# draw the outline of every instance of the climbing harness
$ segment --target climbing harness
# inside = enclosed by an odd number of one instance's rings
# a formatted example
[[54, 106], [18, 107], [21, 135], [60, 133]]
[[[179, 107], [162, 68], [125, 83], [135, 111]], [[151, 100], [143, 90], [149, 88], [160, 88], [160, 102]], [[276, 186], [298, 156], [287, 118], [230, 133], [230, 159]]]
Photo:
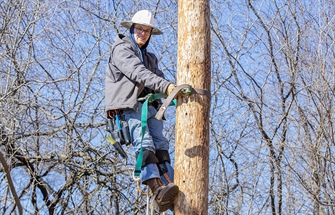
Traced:
[[[143, 103], [142, 107], [141, 120], [141, 136], [140, 149], [138, 154], [134, 171], [133, 175], [133, 179], [139, 183], [142, 166], [143, 160], [143, 151], [142, 144], [144, 136], [147, 126], [148, 108], [149, 104], [157, 99], [166, 98], [164, 102], [159, 109], [155, 116], [156, 119], [161, 120], [167, 107], [171, 105], [176, 105], [175, 97], [180, 93], [188, 95], [193, 94], [199, 94], [209, 96], [211, 96], [210, 92], [206, 90], [202, 89], [194, 88], [187, 84], [183, 84], [178, 86], [171, 92], [169, 96], [163, 93], [151, 94], [146, 95], [144, 98], [139, 98], [138, 101]], [[124, 144], [128, 145], [131, 141], [130, 138], [129, 129], [128, 125], [126, 121], [120, 119], [120, 114], [121, 114], [119, 110], [114, 110], [112, 111], [108, 111], [108, 113], [106, 129], [111, 133], [112, 137], [108, 136], [106, 137], [112, 144], [120, 154], [120, 155], [126, 159], [127, 155], [121, 146]], [[171, 182], [166, 173], [166, 172], [161, 173], [167, 181]], [[144, 193], [141, 191], [142, 195]]]
[[[142, 127], [142, 134], [140, 151], [137, 159], [136, 166], [134, 174], [134, 180], [140, 175], [143, 156], [142, 143], [147, 124], [147, 117], [148, 105], [157, 99], [166, 98], [164, 102], [160, 107], [158, 111], [155, 116], [156, 119], [161, 120], [167, 107], [171, 105], [176, 105], [176, 101], [175, 97], [180, 93], [188, 95], [193, 94], [200, 94], [208, 96], [211, 96], [210, 92], [206, 90], [202, 89], [194, 88], [187, 84], [183, 84], [178, 86], [173, 90], [169, 96], [165, 96], [167, 95], [162, 93], [153, 94], [149, 94], [142, 98], [137, 99], [139, 102], [143, 102], [141, 121]], [[107, 140], [112, 144], [117, 151], [123, 158], [127, 158], [127, 154], [122, 147], [123, 144], [129, 145], [131, 142], [128, 124], [126, 120], [120, 119], [122, 112], [121, 110], [109, 110], [107, 113], [107, 118], [106, 129], [112, 136], [106, 136]]]
[[156, 94], [148, 94], [145, 99], [145, 101], [142, 106], [141, 126], [141, 137], [140, 150], [138, 155], [134, 172], [134, 178], [139, 178], [141, 171], [143, 159], [143, 151], [142, 144], [143, 140], [147, 125], [147, 119], [148, 107], [149, 103], [157, 99], [163, 98], [167, 95], [160, 93]]
[[[162, 98], [166, 98], [163, 104], [161, 106], [155, 116], [156, 119], [161, 120], [163, 117], [165, 111], [169, 105], [176, 105], [176, 100], [174, 99], [179, 93], [188, 94], [186, 95], [195, 94], [200, 94], [204, 95], [209, 96], [211, 95], [209, 91], [202, 89], [194, 88], [187, 84], [183, 84], [178, 86], [166, 97], [166, 94], [161, 93], [153, 94], [149, 94], [143, 98], [139, 98], [138, 101], [143, 102], [142, 108], [141, 119], [141, 138], [140, 149], [138, 154], [133, 176], [134, 180], [138, 180], [140, 175], [142, 166], [143, 158], [143, 151], [142, 144], [144, 136], [147, 126], [147, 119], [148, 109], [149, 103]], [[127, 158], [127, 154], [122, 147], [123, 144], [129, 145], [131, 142], [128, 124], [126, 120], [120, 120], [120, 114], [121, 114], [119, 110], [111, 110], [107, 112], [108, 117], [107, 118], [106, 130], [111, 133], [111, 137], [107, 135], [107, 140], [111, 143], [120, 154], [123, 158]]]
[[168, 97], [166, 97], [166, 94], [160, 94], [162, 93], [154, 94], [148, 94], [145, 98], [145, 102], [143, 103], [142, 110], [142, 117], [141, 121], [142, 125], [142, 136], [141, 140], [140, 151], [138, 155], [136, 164], [134, 172], [134, 177], [135, 179], [140, 176], [141, 170], [142, 165], [143, 155], [142, 143], [147, 124], [147, 118], [148, 104], [153, 101], [157, 99], [164, 98], [166, 98], [164, 102], [159, 109], [155, 116], [156, 119], [161, 120], [163, 117], [165, 111], [170, 104], [176, 104], [175, 99], [174, 101], [175, 96], [179, 93], [187, 94], [187, 95], [195, 93], [204, 95], [209, 96], [211, 95], [209, 91], [202, 89], [194, 88], [187, 84], [183, 84], [178, 86], [172, 91]]

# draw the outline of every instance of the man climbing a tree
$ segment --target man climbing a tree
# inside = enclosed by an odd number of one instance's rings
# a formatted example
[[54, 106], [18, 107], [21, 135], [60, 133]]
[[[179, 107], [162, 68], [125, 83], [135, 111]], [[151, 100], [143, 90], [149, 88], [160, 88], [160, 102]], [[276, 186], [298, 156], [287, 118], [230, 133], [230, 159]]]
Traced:
[[151, 35], [158, 35], [164, 33], [157, 28], [155, 19], [150, 11], [142, 10], [136, 13], [130, 21], [121, 22], [121, 25], [129, 29], [129, 36], [125, 36], [120, 34], [116, 37], [112, 46], [107, 68], [106, 72], [105, 87], [105, 99], [107, 115], [108, 119], [119, 117], [127, 123], [132, 144], [136, 147], [136, 152], [138, 157], [142, 144], [143, 155], [141, 173], [141, 182], [149, 187], [155, 196], [153, 200], [157, 203], [160, 213], [169, 209], [173, 210], [174, 204], [174, 200], [179, 191], [178, 186], [172, 183], [174, 176], [174, 171], [170, 163], [170, 159], [168, 151], [169, 147], [168, 141], [163, 134], [163, 121], [158, 120], [154, 117], [157, 112], [158, 101], [153, 102], [148, 106], [147, 119], [147, 128], [142, 134], [141, 122], [143, 102], [137, 100], [146, 96], [151, 93], [161, 93], [170, 94], [176, 86], [164, 78], [164, 74], [158, 68], [158, 61], [155, 55], [146, 51]]

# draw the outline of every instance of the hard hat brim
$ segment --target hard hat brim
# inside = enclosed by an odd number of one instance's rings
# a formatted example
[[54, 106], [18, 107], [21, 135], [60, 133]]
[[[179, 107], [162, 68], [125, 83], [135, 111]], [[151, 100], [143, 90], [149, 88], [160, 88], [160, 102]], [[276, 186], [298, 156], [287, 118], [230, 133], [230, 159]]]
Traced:
[[[153, 26], [151, 26], [146, 23], [136, 23], [134, 24], [138, 24], [146, 26], [153, 28], [152, 33], [152, 35], [159, 35], [164, 33], [159, 29]], [[124, 21], [120, 23], [122, 24], [121, 25], [126, 28], [129, 29], [130, 29], [130, 28], [134, 22], [130, 21]]]

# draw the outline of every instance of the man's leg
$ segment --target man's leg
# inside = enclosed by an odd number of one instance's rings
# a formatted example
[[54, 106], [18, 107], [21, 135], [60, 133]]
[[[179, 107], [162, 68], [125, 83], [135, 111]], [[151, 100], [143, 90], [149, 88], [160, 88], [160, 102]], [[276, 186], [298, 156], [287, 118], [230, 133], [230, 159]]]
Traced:
[[[143, 160], [141, 172], [141, 183], [148, 185], [151, 190], [155, 196], [155, 200], [159, 207], [159, 211], [162, 212], [170, 208], [174, 201], [174, 199], [177, 195], [179, 191], [179, 187], [171, 183], [165, 186], [160, 179], [160, 175], [159, 170], [157, 164], [158, 160], [154, 152], [156, 148], [149, 132], [149, 128], [148, 127], [144, 134], [144, 137], [142, 142], [143, 154]], [[138, 153], [140, 149], [141, 145], [142, 129], [141, 124], [141, 120], [142, 104], [140, 103], [137, 111], [133, 110], [128, 110], [124, 111], [124, 116], [128, 123], [131, 138], [133, 143], [136, 147], [136, 153]]]
[[[161, 120], [157, 120], [154, 116], [156, 115], [157, 111], [154, 107], [150, 106], [149, 105], [148, 112], [149, 112], [148, 117], [148, 125], [149, 131], [156, 149], [156, 156], [158, 159], [158, 165], [160, 170], [161, 178], [164, 183], [164, 184], [168, 184], [169, 181], [172, 182], [174, 181], [174, 170], [172, 166], [171, 167], [171, 162], [170, 157], [168, 152], [169, 148], [169, 143], [166, 137], [164, 136], [163, 131], [163, 121]], [[167, 174], [168, 180], [166, 177]], [[166, 172], [166, 175], [162, 175], [165, 174]]]

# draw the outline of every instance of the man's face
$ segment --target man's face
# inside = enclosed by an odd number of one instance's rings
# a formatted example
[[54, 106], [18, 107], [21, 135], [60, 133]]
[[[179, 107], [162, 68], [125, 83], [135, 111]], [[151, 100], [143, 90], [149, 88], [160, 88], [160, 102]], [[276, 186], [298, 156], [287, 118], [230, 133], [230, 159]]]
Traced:
[[138, 24], [135, 24], [134, 27], [134, 36], [135, 40], [139, 47], [141, 47], [146, 43], [149, 38], [151, 34], [152, 28], [150, 27]]

